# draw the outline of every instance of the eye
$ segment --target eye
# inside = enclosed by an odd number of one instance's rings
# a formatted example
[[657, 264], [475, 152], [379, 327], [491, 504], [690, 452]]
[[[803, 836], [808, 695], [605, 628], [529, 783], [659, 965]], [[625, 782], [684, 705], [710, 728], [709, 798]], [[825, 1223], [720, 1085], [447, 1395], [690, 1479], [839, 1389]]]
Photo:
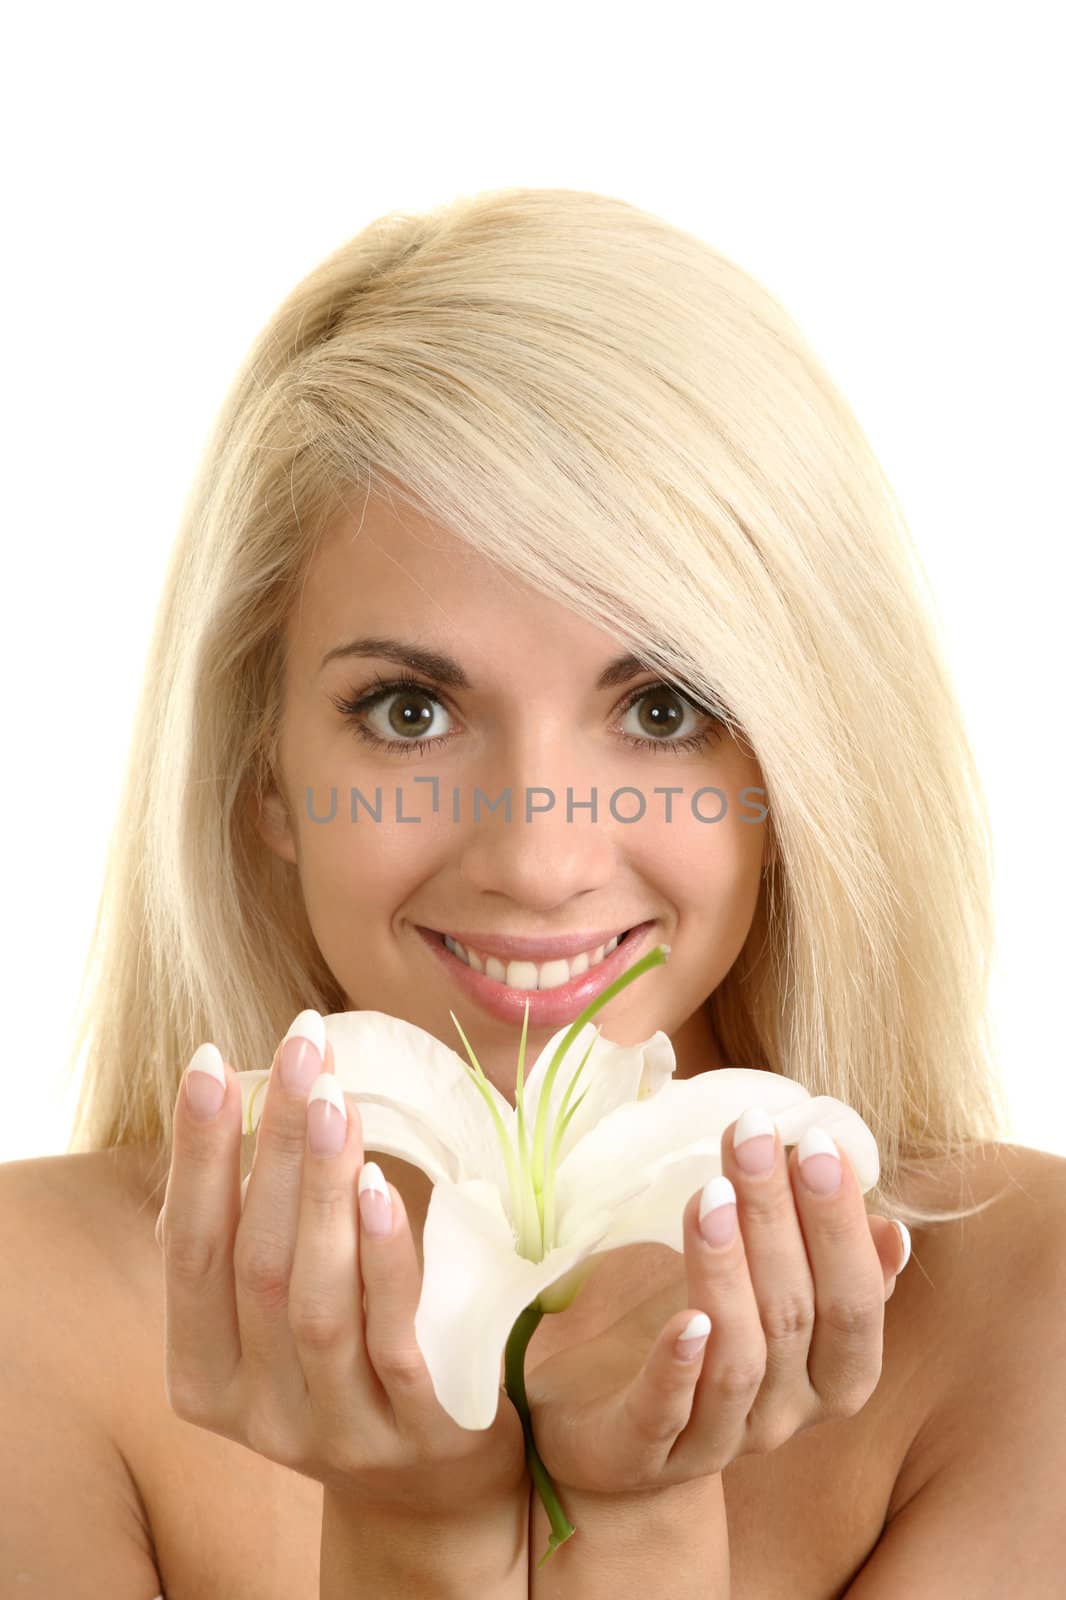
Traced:
[[[638, 709], [638, 726], [659, 733], [661, 737], [644, 737], [628, 732], [624, 735], [632, 743], [646, 749], [661, 749], [673, 752], [691, 752], [716, 742], [721, 738], [723, 724], [717, 716], [696, 706], [688, 697], [667, 683], [661, 682], [644, 687], [632, 696], [625, 707], [624, 717]], [[696, 731], [692, 731], [681, 737], [672, 737], [684, 723], [687, 714], [694, 718]]]
[[[432, 734], [435, 708], [449, 714], [436, 691], [413, 677], [401, 676], [389, 680], [375, 679], [375, 686], [359, 697], [331, 697], [332, 702], [365, 743], [405, 756], [440, 747], [456, 735], [448, 732]], [[643, 735], [625, 730], [621, 735], [630, 745], [643, 749], [685, 753], [701, 749], [720, 740], [724, 724], [719, 717], [696, 706], [688, 697], [664, 681], [645, 686], [630, 697], [622, 713], [623, 718], [638, 710], [637, 725], [651, 732]], [[688, 717], [694, 719], [695, 730], [676, 736]], [[376, 726], [369, 721], [372, 714], [377, 716]]]
[[[439, 734], [428, 738], [422, 737], [433, 725], [433, 706], [445, 710], [437, 693], [413, 677], [401, 676], [388, 681], [376, 679], [376, 687], [358, 698], [336, 698], [332, 702], [351, 723], [355, 732], [367, 743], [405, 755], [422, 752], [446, 742], [451, 734]], [[376, 729], [369, 722], [370, 714], [380, 712]]]

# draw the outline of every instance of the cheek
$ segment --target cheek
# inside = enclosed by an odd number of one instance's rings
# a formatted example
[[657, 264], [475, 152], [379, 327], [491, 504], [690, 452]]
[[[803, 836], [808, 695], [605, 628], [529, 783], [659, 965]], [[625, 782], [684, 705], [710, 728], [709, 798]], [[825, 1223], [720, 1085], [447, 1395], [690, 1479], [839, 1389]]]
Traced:
[[[671, 890], [677, 902], [705, 902], [709, 891], [719, 901], [753, 903], [760, 884], [763, 854], [764, 824], [742, 822], [741, 816], [752, 812], [727, 799], [725, 814], [716, 821], [699, 821], [687, 803], [675, 807], [672, 823], [661, 822], [653, 835], [649, 834], [644, 859], [648, 873]], [[722, 806], [714, 795], [706, 795], [699, 801], [699, 814], [708, 819], [716, 817]]]
[[[373, 922], [379, 932], [382, 919], [387, 920], [425, 878], [434, 847], [430, 831], [424, 823], [397, 824], [389, 809], [388, 791], [382, 793], [381, 821], [377, 821], [361, 806], [356, 821], [352, 821], [347, 791], [338, 788], [336, 814], [328, 820], [312, 821], [305, 810], [300, 823], [300, 872], [302, 893], [312, 929], [323, 948], [340, 934], [347, 945], [358, 936], [361, 922]], [[327, 788], [318, 796], [316, 815], [324, 819], [330, 816], [332, 801]]]

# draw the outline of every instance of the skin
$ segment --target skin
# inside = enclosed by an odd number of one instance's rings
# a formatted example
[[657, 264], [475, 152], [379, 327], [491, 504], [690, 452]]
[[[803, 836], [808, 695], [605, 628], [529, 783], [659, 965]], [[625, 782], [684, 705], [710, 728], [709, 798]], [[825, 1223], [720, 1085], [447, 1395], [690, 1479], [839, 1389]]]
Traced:
[[[338, 521], [316, 555], [286, 630], [287, 655], [279, 786], [254, 819], [267, 846], [296, 867], [315, 939], [352, 1007], [371, 1007], [405, 1018], [457, 1050], [462, 1048], [448, 1011], [455, 1008], [489, 1078], [513, 1104], [518, 1028], [473, 1008], [425, 947], [415, 925], [532, 935], [656, 922], [653, 938], [671, 944], [671, 959], [614, 998], [596, 1020], [617, 1043], [636, 1043], [661, 1027], [673, 1040], [680, 1077], [724, 1065], [702, 1005], [736, 960], [750, 928], [770, 843], [769, 828], [739, 792], [763, 784], [757, 760], [705, 714], [659, 692], [627, 708], [636, 691], [663, 683], [654, 670], [600, 693], [594, 686], [600, 670], [627, 645], [510, 577], [435, 523], [371, 498], [364, 515]], [[357, 698], [404, 670], [395, 662], [349, 656], [320, 667], [326, 652], [358, 635], [394, 635], [442, 650], [463, 665], [473, 689], [440, 689], [440, 705], [406, 689], [361, 715], [394, 749], [363, 743], [334, 701]], [[725, 791], [726, 815], [713, 825], [694, 818], [687, 798], [707, 784]], [[607, 801], [623, 785], [644, 795], [647, 811], [638, 823], [617, 822]], [[353, 786], [370, 800], [381, 785], [383, 820], [350, 822], [347, 799]], [[508, 824], [502, 811], [471, 816], [474, 789], [494, 798], [510, 785], [514, 808]], [[448, 736], [424, 753], [404, 751], [404, 707], [427, 738]], [[525, 787], [550, 788], [557, 806], [524, 822]], [[567, 785], [579, 801], [598, 791], [597, 823], [587, 809], [566, 820]], [[710, 727], [713, 738], [695, 751], [675, 752], [664, 747]], [[305, 796], [310, 786], [317, 815], [328, 814], [331, 786], [337, 787], [337, 815], [328, 823], [312, 822]], [[529, 1027], [527, 1063], [557, 1030]], [[440, 812], [432, 815], [430, 785], [412, 783], [414, 773], [440, 779]], [[670, 823], [656, 786], [681, 786]], [[403, 786], [403, 815], [423, 818], [416, 826], [396, 821], [395, 787]], [[664, 748], [644, 749], [627, 742], [625, 734], [663, 741]], [[461, 796], [462, 821], [452, 821], [452, 790]], [[619, 810], [632, 816], [637, 800], [623, 796]], [[706, 795], [699, 808], [709, 818], [718, 806]]]

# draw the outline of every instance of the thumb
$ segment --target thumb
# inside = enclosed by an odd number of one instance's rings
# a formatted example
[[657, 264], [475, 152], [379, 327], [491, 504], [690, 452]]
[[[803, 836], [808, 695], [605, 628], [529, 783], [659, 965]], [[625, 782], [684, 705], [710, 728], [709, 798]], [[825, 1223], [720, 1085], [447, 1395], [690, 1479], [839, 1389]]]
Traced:
[[623, 1415], [639, 1442], [651, 1447], [657, 1459], [666, 1454], [690, 1419], [695, 1389], [702, 1367], [702, 1358], [711, 1329], [710, 1320], [706, 1313], [689, 1310], [672, 1319], [660, 1336], [641, 1369], [625, 1393], [622, 1403]]

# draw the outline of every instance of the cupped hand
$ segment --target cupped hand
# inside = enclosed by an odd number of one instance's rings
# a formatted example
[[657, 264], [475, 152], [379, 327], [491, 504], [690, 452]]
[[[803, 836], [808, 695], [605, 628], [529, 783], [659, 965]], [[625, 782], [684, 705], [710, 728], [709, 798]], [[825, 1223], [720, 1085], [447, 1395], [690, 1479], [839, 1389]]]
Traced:
[[[166, 1196], [156, 1229], [165, 1263], [166, 1387], [170, 1407], [182, 1419], [236, 1441], [360, 1503], [425, 1514], [484, 1511], [528, 1494], [521, 1422], [504, 1394], [491, 1428], [464, 1430], [439, 1405], [413, 1330], [422, 1276], [403, 1200], [373, 1162], [365, 1163], [358, 1107], [341, 1093], [348, 1114], [338, 1154], [315, 1154], [308, 1137], [320, 1120], [339, 1116], [322, 1091], [336, 1086], [332, 1053], [318, 1012], [302, 1012], [274, 1057], [245, 1194], [240, 1181], [242, 1096], [235, 1072], [213, 1046], [200, 1046], [193, 1063], [213, 1063], [226, 1080], [221, 1106], [212, 1119], [197, 1118], [188, 1092], [208, 1094], [211, 1075], [188, 1068], [175, 1107], [172, 1157]], [[391, 1203], [355, 1194], [359, 1174], [378, 1178]], [[362, 1206], [375, 1209], [385, 1231], [371, 1232]]]
[[[561, 1351], [527, 1373], [526, 1384], [534, 1437], [545, 1467], [558, 1486], [612, 1495], [664, 1487], [719, 1473], [737, 1456], [774, 1450], [800, 1431], [826, 1420], [852, 1417], [867, 1403], [879, 1381], [882, 1363], [884, 1306], [909, 1255], [909, 1239], [889, 1219], [868, 1215], [849, 1159], [821, 1153], [799, 1168], [804, 1143], [786, 1153], [776, 1132], [743, 1138], [757, 1120], [747, 1113], [722, 1136], [722, 1177], [693, 1195], [684, 1212], [684, 1276], [626, 1313], [599, 1335]], [[678, 1351], [678, 1338], [701, 1312], [711, 1323], [709, 1338], [685, 1340]], [[721, 1243], [709, 1244], [700, 1228], [702, 1196], [718, 1203], [708, 1212]], [[761, 1175], [743, 1167], [761, 1157], [771, 1164]], [[666, 1306], [687, 1305], [663, 1326]], [[822, 1193], [807, 1188], [804, 1171], [822, 1185]], [[732, 1143], [735, 1128], [741, 1132], [739, 1156]], [[837, 1172], [840, 1186], [826, 1192]]]

